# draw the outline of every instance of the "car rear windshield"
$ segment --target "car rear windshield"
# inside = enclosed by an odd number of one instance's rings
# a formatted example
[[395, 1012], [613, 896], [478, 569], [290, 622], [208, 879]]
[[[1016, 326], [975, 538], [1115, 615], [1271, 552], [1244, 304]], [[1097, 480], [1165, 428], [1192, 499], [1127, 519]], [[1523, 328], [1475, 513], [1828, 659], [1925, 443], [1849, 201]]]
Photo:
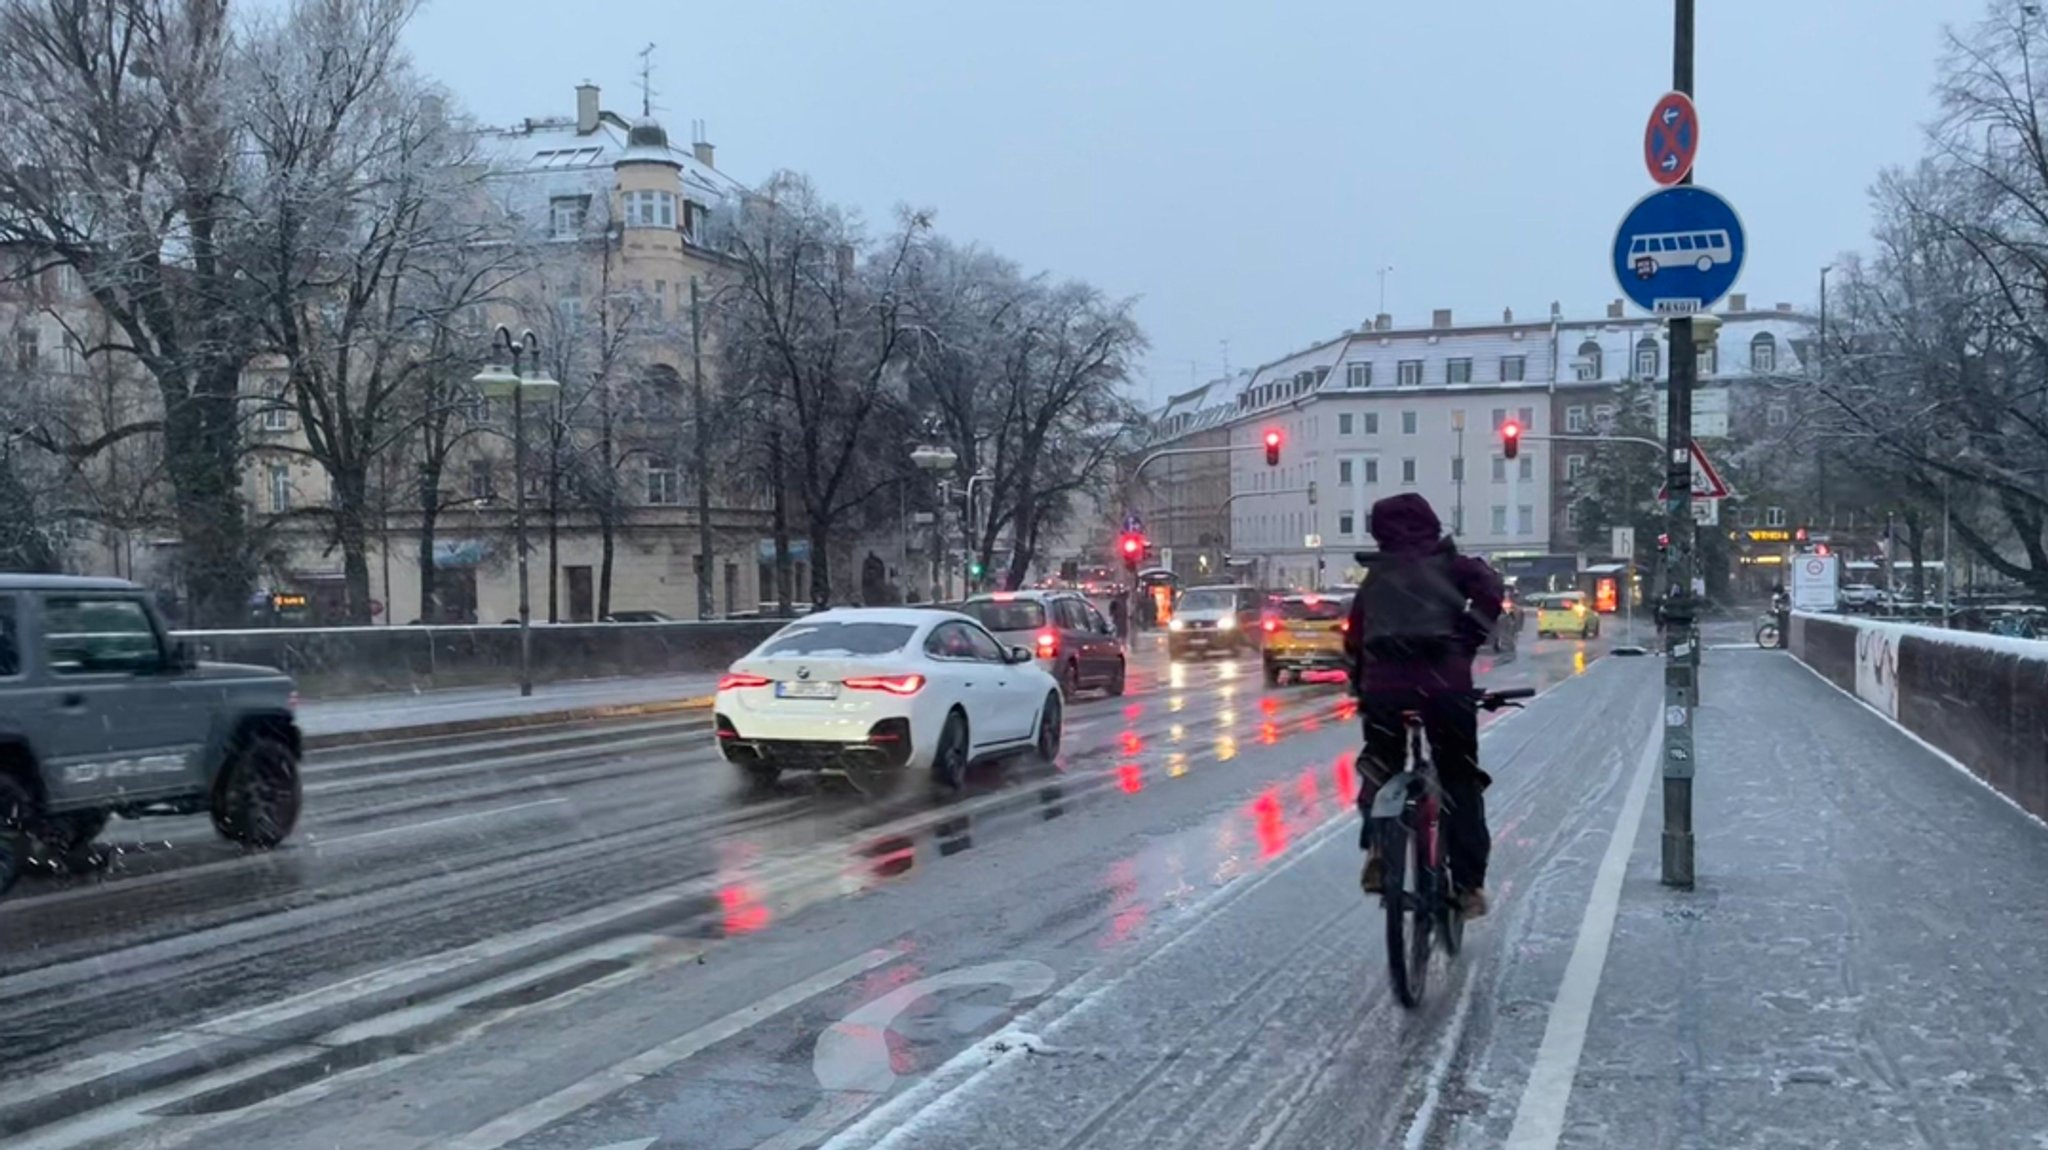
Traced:
[[991, 631], [1002, 632], [1038, 629], [1045, 624], [1045, 612], [1041, 603], [1033, 600], [1001, 601], [986, 600], [966, 603], [962, 609], [964, 613], [976, 619]]
[[908, 624], [873, 622], [844, 622], [823, 621], [793, 625], [768, 640], [757, 653], [762, 656], [787, 655], [881, 655], [901, 650], [907, 645], [916, 628]]
[[1280, 606], [1280, 617], [1289, 620], [1333, 621], [1343, 618], [1348, 605], [1335, 599], [1319, 598], [1312, 603], [1305, 600], [1283, 600]]

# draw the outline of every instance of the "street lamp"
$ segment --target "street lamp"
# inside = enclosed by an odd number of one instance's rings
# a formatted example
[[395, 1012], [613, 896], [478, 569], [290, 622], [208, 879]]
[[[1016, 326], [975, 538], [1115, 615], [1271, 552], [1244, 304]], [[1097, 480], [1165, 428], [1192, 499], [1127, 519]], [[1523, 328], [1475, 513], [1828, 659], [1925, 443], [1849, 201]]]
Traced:
[[[922, 444], [910, 453], [911, 462], [920, 469], [935, 475], [951, 471], [958, 463], [958, 454], [949, 447]], [[934, 515], [931, 556], [931, 581], [935, 601], [937, 597], [940, 578], [940, 554], [945, 536], [943, 521], [947, 501], [942, 496], [938, 501]]]
[[[493, 350], [511, 362], [509, 367], [499, 364], [487, 365], [472, 381], [485, 396], [503, 397], [509, 394], [513, 403], [513, 435], [515, 452], [515, 525], [517, 557], [520, 695], [532, 695], [531, 650], [531, 618], [525, 512], [525, 478], [526, 444], [523, 427], [525, 396], [529, 394], [546, 403], [559, 393], [559, 385], [540, 364], [538, 337], [529, 329], [516, 340], [508, 326], [497, 326]], [[531, 363], [531, 374], [525, 369]]]

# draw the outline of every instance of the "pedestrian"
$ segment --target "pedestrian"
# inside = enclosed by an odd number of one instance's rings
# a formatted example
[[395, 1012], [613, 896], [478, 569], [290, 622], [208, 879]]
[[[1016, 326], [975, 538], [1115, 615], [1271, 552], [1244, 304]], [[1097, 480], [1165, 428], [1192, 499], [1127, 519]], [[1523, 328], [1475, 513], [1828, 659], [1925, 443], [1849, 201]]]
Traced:
[[1361, 845], [1368, 853], [1360, 884], [1368, 894], [1379, 894], [1384, 872], [1369, 812], [1378, 788], [1406, 767], [1406, 714], [1420, 713], [1438, 775], [1447, 797], [1443, 818], [1446, 844], [1461, 906], [1469, 918], [1486, 913], [1485, 884], [1491, 841], [1485, 818], [1484, 791], [1491, 780], [1478, 764], [1477, 708], [1472, 667], [1478, 651], [1492, 633], [1502, 611], [1503, 587], [1498, 573], [1477, 558], [1459, 554], [1426, 498], [1405, 492], [1375, 502], [1368, 523], [1379, 550], [1368, 565], [1368, 571], [1352, 603], [1344, 636], [1345, 656], [1359, 700], [1366, 744], [1359, 760], [1361, 779], [1358, 807], [1366, 819]]
[[1109, 606], [1111, 620], [1117, 637], [1121, 640], [1127, 640], [1129, 627], [1129, 612], [1124, 597], [1119, 596], [1112, 599]]

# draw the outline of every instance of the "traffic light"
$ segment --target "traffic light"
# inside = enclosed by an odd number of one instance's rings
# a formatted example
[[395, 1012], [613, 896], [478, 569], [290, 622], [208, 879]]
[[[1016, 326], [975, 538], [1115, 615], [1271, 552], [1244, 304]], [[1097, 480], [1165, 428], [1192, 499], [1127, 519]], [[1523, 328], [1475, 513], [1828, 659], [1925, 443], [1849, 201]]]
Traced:
[[978, 560], [970, 562], [969, 569], [969, 577], [977, 582], [983, 577], [985, 569], [983, 564]]
[[1145, 549], [1145, 543], [1141, 536], [1134, 533], [1126, 533], [1120, 540], [1119, 550], [1125, 566], [1132, 571], [1136, 571]]
[[1516, 421], [1508, 421], [1503, 423], [1500, 429], [1503, 453], [1506, 459], [1513, 460], [1518, 458], [1519, 448], [1523, 431], [1522, 427]]
[[1277, 429], [1269, 429], [1264, 433], [1263, 440], [1266, 461], [1269, 466], [1277, 466], [1280, 459], [1280, 451], [1282, 440], [1281, 432]]

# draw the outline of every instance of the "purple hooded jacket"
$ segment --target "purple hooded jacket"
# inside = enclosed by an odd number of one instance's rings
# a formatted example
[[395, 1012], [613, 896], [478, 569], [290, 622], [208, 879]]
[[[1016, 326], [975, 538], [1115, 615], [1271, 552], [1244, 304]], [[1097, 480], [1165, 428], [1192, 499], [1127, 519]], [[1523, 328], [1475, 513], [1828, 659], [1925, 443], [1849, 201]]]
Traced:
[[[1486, 641], [1503, 608], [1503, 584], [1498, 574], [1479, 558], [1459, 555], [1452, 540], [1443, 535], [1441, 522], [1428, 501], [1417, 493], [1404, 493], [1378, 500], [1371, 510], [1370, 530], [1383, 555], [1420, 554], [1441, 550], [1453, 556], [1449, 571], [1454, 584], [1470, 602], [1468, 617], [1471, 626], [1455, 649], [1439, 660], [1424, 663], [1366, 660], [1354, 681], [1360, 693], [1425, 690], [1469, 690], [1473, 687], [1472, 664], [1480, 645]], [[1344, 642], [1347, 661], [1357, 668], [1361, 659], [1360, 638], [1367, 630], [1363, 596], [1354, 595]]]

